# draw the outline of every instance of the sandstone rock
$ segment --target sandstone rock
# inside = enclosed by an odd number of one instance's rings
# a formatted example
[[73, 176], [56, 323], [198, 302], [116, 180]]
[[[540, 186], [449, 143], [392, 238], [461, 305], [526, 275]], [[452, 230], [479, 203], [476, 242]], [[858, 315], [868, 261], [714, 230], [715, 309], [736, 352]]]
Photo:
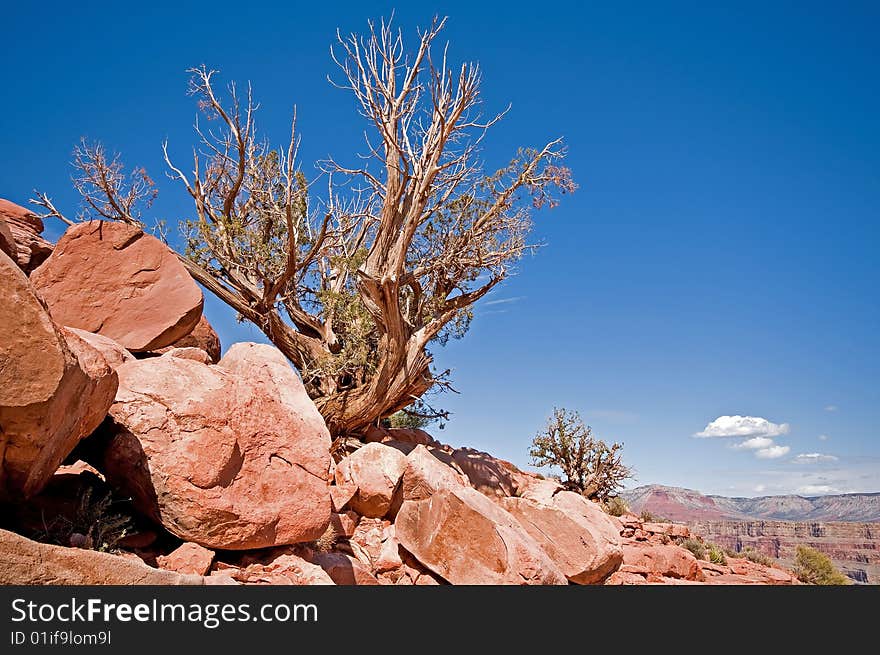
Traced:
[[163, 354], [172, 348], [186, 348], [191, 347], [200, 349], [206, 352], [209, 358], [211, 363], [218, 363], [221, 357], [221, 343], [217, 334], [204, 315], [202, 315], [195, 327], [190, 333], [179, 339], [169, 346], [156, 351]]
[[350, 483], [348, 484], [335, 484], [330, 486], [330, 492], [333, 511], [338, 512], [345, 510], [357, 491], [357, 486]]
[[366, 443], [393, 441], [415, 445], [438, 446], [440, 443], [435, 440], [424, 430], [411, 428], [386, 428], [377, 426], [373, 426], [365, 433], [364, 440]]
[[141, 562], [97, 551], [51, 545], [32, 541], [14, 533], [0, 529], [0, 584], [13, 585], [201, 585], [206, 583], [204, 577], [159, 570], [147, 566]]
[[70, 327], [65, 327], [65, 331], [74, 334], [83, 340], [102, 354], [107, 364], [114, 370], [126, 362], [135, 360], [134, 355], [111, 339], [105, 336]]
[[352, 536], [357, 528], [360, 517], [358, 514], [352, 511], [348, 511], [340, 513], [331, 513], [330, 525], [337, 536], [348, 538]]
[[0, 251], [6, 254], [12, 260], [17, 263], [17, 248], [16, 243], [9, 227], [1, 215], [0, 218]]
[[624, 543], [623, 548], [623, 564], [635, 569], [665, 577], [699, 581], [703, 581], [705, 577], [697, 560], [690, 552], [683, 548], [673, 545], [661, 545], [642, 543]]
[[352, 484], [357, 487], [357, 491], [349, 503], [350, 507], [359, 514], [366, 517], [377, 518], [385, 516], [390, 510], [395, 491], [406, 467], [407, 458], [396, 449], [377, 443], [371, 443], [364, 446], [338, 464], [335, 475], [337, 484]]
[[514, 517], [474, 489], [463, 487], [456, 489], [439, 489], [431, 497], [421, 500], [403, 502], [395, 524], [397, 537], [401, 545], [422, 564], [445, 580], [453, 584], [566, 584], [566, 577], [535, 541], [527, 533]]
[[28, 497], [39, 491], [81, 439], [93, 431], [105, 417], [117, 387], [117, 377], [97, 351], [75, 335], [63, 332], [57, 328], [32, 290], [25, 275], [7, 255], [0, 253], [0, 293], [4, 297], [0, 307], [0, 441], [0, 496], [14, 497], [20, 494]]
[[120, 388], [110, 412], [114, 425], [98, 468], [105, 472], [109, 481], [131, 494], [137, 507], [160, 522], [175, 535], [210, 548], [238, 550], [275, 546], [317, 539], [326, 529], [330, 520], [329, 463], [326, 434], [314, 430], [262, 384], [223, 369], [173, 357], [160, 357], [126, 363], [119, 368]]
[[418, 445], [406, 456], [406, 464], [402, 478], [400, 493], [402, 500], [421, 500], [429, 497], [437, 490], [443, 488], [454, 488], [463, 486], [467, 484], [467, 478], [439, 460], [423, 445]]
[[517, 478], [518, 490], [519, 497], [531, 499], [546, 504], [550, 504], [554, 495], [564, 490], [562, 484], [555, 480], [551, 479], [545, 479], [529, 476], [522, 476]]
[[132, 352], [149, 351], [167, 346], [190, 333], [199, 321], [203, 303], [202, 293], [174, 253], [157, 239], [132, 226], [120, 222], [90, 221], [70, 227], [58, 242], [53, 253], [31, 276], [32, 283], [46, 302], [54, 320], [59, 323], [109, 337]]
[[309, 397], [300, 378], [282, 353], [272, 345], [245, 342], [234, 344], [217, 365], [226, 370], [244, 377], [252, 382], [261, 384], [280, 402], [290, 410], [300, 424], [299, 431], [321, 436], [314, 436], [309, 442], [313, 447], [313, 456], [324, 458], [330, 447], [330, 435], [324, 420], [314, 403]]
[[2, 248], [10, 257], [25, 273], [29, 273], [42, 263], [52, 252], [54, 246], [40, 236], [44, 228], [43, 221], [31, 211], [4, 199], [0, 199], [0, 221], [4, 222], [8, 230], [8, 235], [0, 240], [12, 238], [13, 254]]
[[599, 584], [619, 567], [622, 561], [622, 551], [617, 530], [604, 512], [593, 503], [574, 493], [565, 491], [554, 496], [554, 505], [546, 505], [526, 498], [506, 498], [501, 501], [502, 507], [512, 514], [532, 537], [538, 542], [550, 558], [563, 572], [569, 581], [578, 584]]
[[167, 555], [158, 557], [157, 561], [159, 568], [185, 574], [205, 575], [210, 569], [214, 559], [214, 552], [199, 545], [191, 542], [186, 542]]
[[167, 357], [173, 357], [181, 359], [186, 359], [199, 362], [205, 364], [210, 364], [211, 360], [207, 352], [199, 348], [193, 347], [174, 347], [166, 349], [162, 356]]
[[261, 585], [294, 585], [298, 586], [315, 585], [331, 585], [335, 584], [328, 574], [319, 566], [291, 553], [283, 553], [265, 563], [255, 562], [244, 567], [224, 566], [211, 573], [212, 577], [216, 574], [229, 576], [233, 579], [244, 584]]
[[352, 586], [357, 585], [378, 585], [379, 583], [375, 576], [358, 559], [340, 552], [332, 552], [328, 553], [315, 553], [311, 558], [312, 563], [319, 565], [329, 576], [336, 585]]
[[488, 496], [499, 497], [514, 496], [517, 490], [516, 484], [511, 473], [512, 465], [483, 452], [468, 448], [461, 448], [454, 451], [452, 455], [452, 460], [467, 477], [474, 488]]

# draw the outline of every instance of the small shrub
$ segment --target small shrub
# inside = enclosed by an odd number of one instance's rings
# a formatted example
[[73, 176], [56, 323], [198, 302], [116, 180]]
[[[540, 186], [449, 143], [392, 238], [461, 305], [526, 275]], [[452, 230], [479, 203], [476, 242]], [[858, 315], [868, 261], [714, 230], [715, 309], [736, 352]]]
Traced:
[[735, 550], [730, 548], [723, 548], [723, 552], [726, 557], [737, 559], [740, 559], [745, 557], [744, 553]]
[[640, 514], [639, 518], [643, 523], [654, 522], [656, 521], [656, 517], [652, 513], [647, 510], [643, 510]]
[[34, 540], [66, 546], [73, 546], [105, 552], [115, 552], [118, 548], [118, 543], [134, 528], [131, 516], [118, 507], [128, 502], [115, 500], [111, 492], [85, 487], [80, 494], [75, 511], [69, 516], [55, 516], [50, 520], [44, 521], [43, 530], [33, 535]]
[[716, 544], [709, 544], [707, 549], [708, 561], [714, 564], [726, 565], [727, 562], [724, 550]]
[[755, 563], [770, 567], [774, 565], [774, 560], [770, 557], [750, 547], [748, 547], [743, 550], [742, 556], [743, 556], [750, 561]]
[[327, 553], [332, 552], [339, 539], [339, 535], [331, 523], [319, 538], [312, 543], [313, 548], [320, 553]]
[[706, 560], [706, 548], [703, 542], [693, 538], [688, 538], [682, 541], [680, 545], [690, 551], [698, 560]]
[[797, 547], [795, 562], [794, 573], [801, 582], [817, 585], [845, 585], [852, 584], [850, 580], [836, 568], [828, 556], [821, 552], [808, 546], [801, 545]]
[[625, 514], [630, 510], [625, 500], [619, 496], [614, 497], [609, 499], [602, 505], [606, 513], [612, 516], [619, 517]]

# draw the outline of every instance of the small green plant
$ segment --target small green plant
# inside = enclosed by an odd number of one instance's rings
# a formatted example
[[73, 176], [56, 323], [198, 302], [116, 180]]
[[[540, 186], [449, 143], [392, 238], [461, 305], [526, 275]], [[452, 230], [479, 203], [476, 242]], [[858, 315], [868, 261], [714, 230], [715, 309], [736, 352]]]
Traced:
[[731, 548], [724, 548], [723, 551], [726, 557], [737, 559], [745, 558], [745, 555], [741, 552], [735, 550]]
[[640, 519], [643, 523], [654, 522], [656, 521], [656, 517], [652, 513], [647, 510], [643, 510], [639, 516]]
[[746, 547], [742, 552], [742, 556], [754, 563], [760, 564], [764, 566], [771, 567], [774, 565], [774, 560], [765, 554], [750, 547]]
[[707, 548], [708, 561], [714, 564], [726, 565], [727, 561], [724, 550], [714, 543], [710, 543]]
[[606, 513], [612, 516], [619, 517], [629, 512], [629, 508], [625, 500], [619, 496], [614, 497], [609, 499], [602, 505]]
[[706, 547], [704, 543], [696, 538], [688, 538], [683, 540], [680, 544], [682, 547], [688, 550], [699, 560], [706, 560]]
[[828, 556], [812, 547], [799, 545], [796, 552], [794, 573], [801, 582], [817, 585], [848, 585], [853, 583], [847, 577], [836, 568]]

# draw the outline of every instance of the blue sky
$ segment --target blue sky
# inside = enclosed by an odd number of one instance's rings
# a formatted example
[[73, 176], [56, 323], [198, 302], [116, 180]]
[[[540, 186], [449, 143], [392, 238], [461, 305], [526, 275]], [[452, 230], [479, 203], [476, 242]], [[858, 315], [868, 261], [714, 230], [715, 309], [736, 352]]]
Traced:
[[[436, 13], [451, 17], [446, 31], [452, 59], [480, 61], [487, 109], [513, 109], [489, 137], [484, 157], [490, 166], [506, 162], [516, 147], [565, 136], [579, 190], [555, 210], [538, 214], [535, 237], [547, 244], [481, 306], [468, 338], [436, 351], [438, 366], [453, 368], [457, 394], [441, 400], [455, 415], [438, 437], [454, 445], [472, 445], [526, 466], [529, 441], [555, 405], [579, 410], [599, 437], [625, 442], [625, 460], [637, 470], [637, 484], [663, 483], [730, 495], [880, 491], [880, 447], [876, 433], [880, 363], [877, 259], [880, 153], [877, 28], [880, 11], [875, 3], [777, 3], [634, 3], [618, 8], [559, 2], [524, 10], [508, 3], [425, 2], [396, 8], [396, 24], [412, 31]], [[131, 165], [145, 165], [161, 185], [154, 216], [171, 220], [192, 214], [183, 191], [164, 176], [160, 144], [165, 137], [181, 161], [192, 144], [193, 99], [186, 96], [186, 68], [202, 63], [221, 70], [223, 80], [251, 81], [261, 105], [259, 125], [274, 141], [284, 140], [292, 104], [297, 104], [304, 170], [329, 154], [346, 157], [360, 147], [363, 124], [352, 98], [325, 81], [333, 69], [327, 52], [336, 31], [363, 30], [367, 19], [389, 14], [393, 3], [215, 3], [207, 10], [183, 2], [130, 5], [15, 3], [5, 10], [0, 194], [23, 205], [34, 187], [48, 191], [58, 205], [75, 214], [76, 200], [69, 183], [71, 149], [82, 135], [101, 140]], [[208, 297], [206, 311], [225, 343], [262, 339], [257, 329], [236, 323], [221, 304]], [[764, 418], [767, 422], [729, 420], [706, 427], [722, 415]], [[695, 438], [697, 432], [740, 435]]]

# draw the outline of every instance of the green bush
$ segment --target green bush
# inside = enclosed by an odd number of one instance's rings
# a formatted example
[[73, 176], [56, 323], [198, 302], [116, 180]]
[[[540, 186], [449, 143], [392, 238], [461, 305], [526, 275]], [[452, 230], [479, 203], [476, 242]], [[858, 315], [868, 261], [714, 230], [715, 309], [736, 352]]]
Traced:
[[681, 542], [680, 545], [690, 551], [698, 560], [706, 560], [706, 547], [704, 543], [697, 539], [689, 537]]
[[640, 519], [643, 523], [652, 522], [656, 522], [656, 517], [652, 513], [647, 510], [643, 510], [640, 514]]
[[755, 563], [770, 567], [774, 565], [774, 560], [770, 557], [750, 547], [746, 547], [742, 552], [742, 556]]
[[799, 545], [796, 552], [794, 573], [801, 582], [817, 585], [847, 585], [852, 583], [844, 574], [837, 570], [828, 556], [811, 547]]
[[630, 510], [625, 500], [619, 496], [615, 496], [615, 497], [608, 499], [603, 505], [605, 512], [612, 516], [619, 517], [625, 514]]
[[727, 565], [727, 562], [724, 550], [716, 544], [709, 544], [707, 550], [708, 559], [711, 563], [723, 565]]

